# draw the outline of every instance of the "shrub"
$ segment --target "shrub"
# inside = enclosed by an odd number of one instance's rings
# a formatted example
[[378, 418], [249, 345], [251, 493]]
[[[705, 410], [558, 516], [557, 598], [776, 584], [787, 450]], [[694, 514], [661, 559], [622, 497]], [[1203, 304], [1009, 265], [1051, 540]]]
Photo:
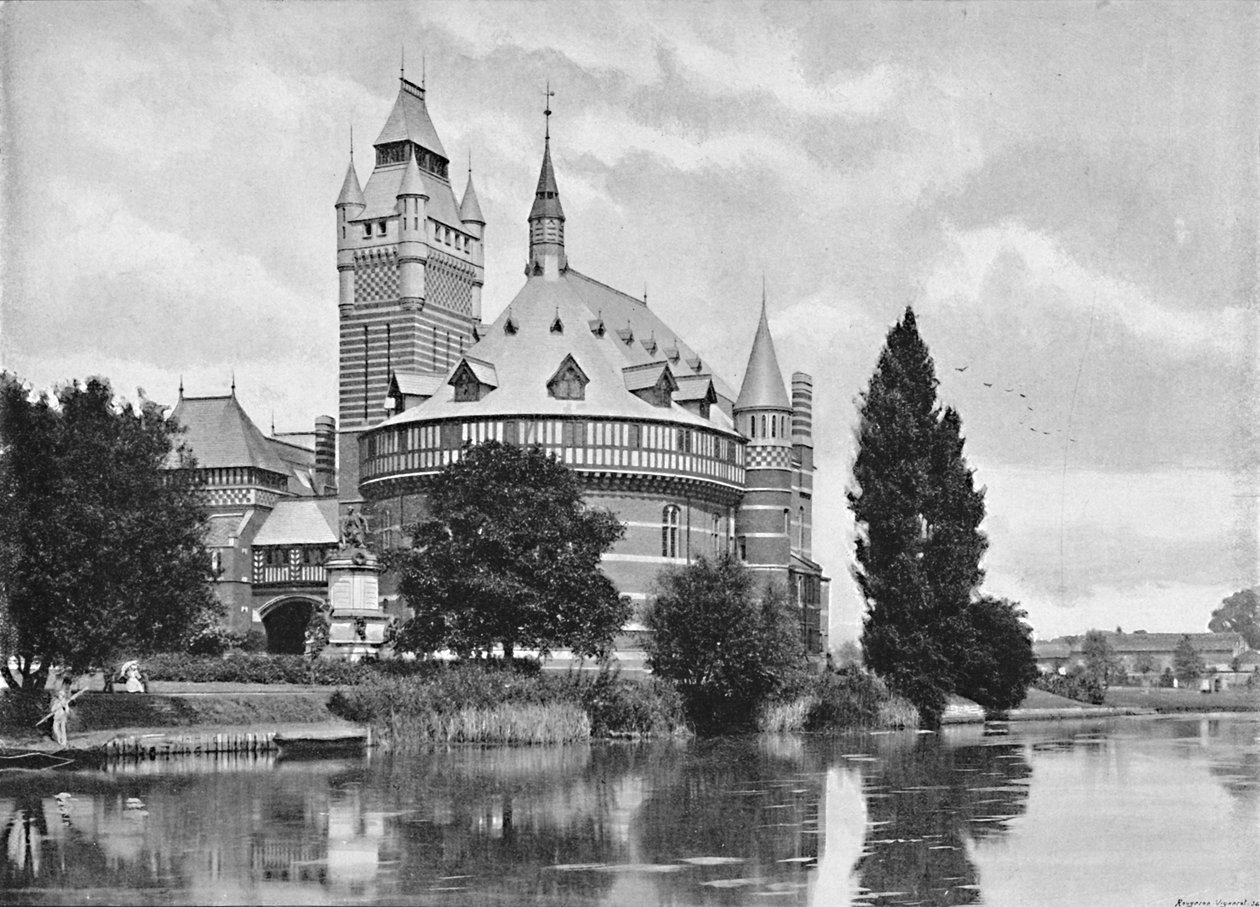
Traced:
[[299, 655], [276, 655], [231, 651], [221, 657], [169, 654], [154, 656], [141, 661], [141, 673], [147, 680], [154, 681], [278, 684], [283, 683], [329, 685], [353, 684], [362, 681], [373, 669], [367, 665], [320, 659], [311, 660]]
[[594, 676], [573, 672], [549, 683], [560, 697], [573, 699], [581, 704], [590, 721], [592, 733], [597, 736], [659, 736], [673, 734], [685, 728], [686, 724], [682, 700], [673, 684], [660, 678], [653, 678], [640, 681], [623, 678], [618, 670], [605, 668]]
[[1069, 675], [1043, 674], [1034, 681], [1034, 686], [1044, 691], [1075, 700], [1097, 705], [1103, 702], [1105, 695], [1105, 689], [1097, 677], [1087, 672], [1077, 672]]
[[792, 686], [785, 698], [764, 707], [759, 715], [758, 728], [764, 732], [835, 731], [880, 728], [918, 727], [919, 723], [918, 711], [909, 701], [890, 693], [885, 683], [872, 673], [853, 664], [835, 671], [805, 678]]

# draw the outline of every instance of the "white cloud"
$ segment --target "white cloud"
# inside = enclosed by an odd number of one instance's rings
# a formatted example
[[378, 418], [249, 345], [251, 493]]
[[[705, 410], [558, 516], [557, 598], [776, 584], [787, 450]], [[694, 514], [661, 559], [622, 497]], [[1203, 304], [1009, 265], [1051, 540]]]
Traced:
[[1243, 309], [1230, 306], [1211, 311], [1175, 310], [1154, 297], [1151, 291], [1130, 282], [1091, 271], [1072, 258], [1052, 238], [1011, 220], [998, 225], [963, 232], [946, 224], [947, 251], [940, 256], [925, 282], [925, 295], [928, 300], [971, 308], [984, 303], [985, 283], [1006, 257], [1015, 256], [1022, 266], [1020, 278], [1024, 287], [1037, 292], [1038, 299], [1053, 299], [1057, 305], [1076, 315], [1094, 314], [1121, 326], [1141, 340], [1159, 344], [1165, 352], [1182, 357], [1212, 354], [1234, 357], [1240, 354], [1246, 315]]

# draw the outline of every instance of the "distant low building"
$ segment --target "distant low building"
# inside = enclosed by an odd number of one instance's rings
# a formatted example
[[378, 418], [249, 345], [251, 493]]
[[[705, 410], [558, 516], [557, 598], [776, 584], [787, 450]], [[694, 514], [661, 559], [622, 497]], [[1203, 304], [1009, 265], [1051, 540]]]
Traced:
[[[1183, 637], [1187, 637], [1208, 670], [1231, 671], [1234, 660], [1248, 651], [1243, 637], [1237, 633], [1150, 633], [1140, 630], [1129, 633], [1105, 632], [1101, 633], [1128, 673], [1158, 673], [1174, 668], [1174, 653]], [[1034, 643], [1034, 652], [1038, 666], [1044, 672], [1056, 672], [1083, 663], [1084, 635], [1063, 637]]]

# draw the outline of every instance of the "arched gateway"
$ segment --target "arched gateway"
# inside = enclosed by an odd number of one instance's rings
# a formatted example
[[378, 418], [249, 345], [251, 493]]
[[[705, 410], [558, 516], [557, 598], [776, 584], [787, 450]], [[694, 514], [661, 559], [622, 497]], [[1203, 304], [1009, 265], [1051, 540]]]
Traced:
[[318, 597], [306, 595], [287, 595], [275, 597], [258, 610], [266, 632], [268, 652], [274, 654], [304, 654], [306, 645], [306, 628], [313, 613], [324, 606], [324, 601]]

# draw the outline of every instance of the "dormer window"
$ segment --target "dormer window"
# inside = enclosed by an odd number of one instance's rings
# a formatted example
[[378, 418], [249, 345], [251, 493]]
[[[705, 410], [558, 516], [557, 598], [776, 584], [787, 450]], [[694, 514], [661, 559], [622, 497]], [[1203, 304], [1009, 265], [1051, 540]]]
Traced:
[[661, 363], [647, 363], [642, 365], [627, 367], [623, 371], [626, 388], [642, 400], [658, 407], [669, 407], [672, 402], [672, 396], [679, 386], [667, 364]]
[[472, 357], [463, 357], [451, 377], [448, 383], [454, 387], [454, 402], [476, 402], [496, 388], [498, 383], [496, 370], [492, 364]]
[[555, 334], [563, 334], [564, 326], [557, 312], [550, 326], [550, 333]]
[[589, 383], [589, 379], [571, 355], [567, 355], [560, 366], [547, 383], [547, 388], [550, 396], [555, 399], [564, 400], [583, 400], [585, 396], [585, 386]]
[[508, 315], [504, 323], [504, 332], [509, 335], [514, 335], [519, 331], [519, 326], [509, 309]]

